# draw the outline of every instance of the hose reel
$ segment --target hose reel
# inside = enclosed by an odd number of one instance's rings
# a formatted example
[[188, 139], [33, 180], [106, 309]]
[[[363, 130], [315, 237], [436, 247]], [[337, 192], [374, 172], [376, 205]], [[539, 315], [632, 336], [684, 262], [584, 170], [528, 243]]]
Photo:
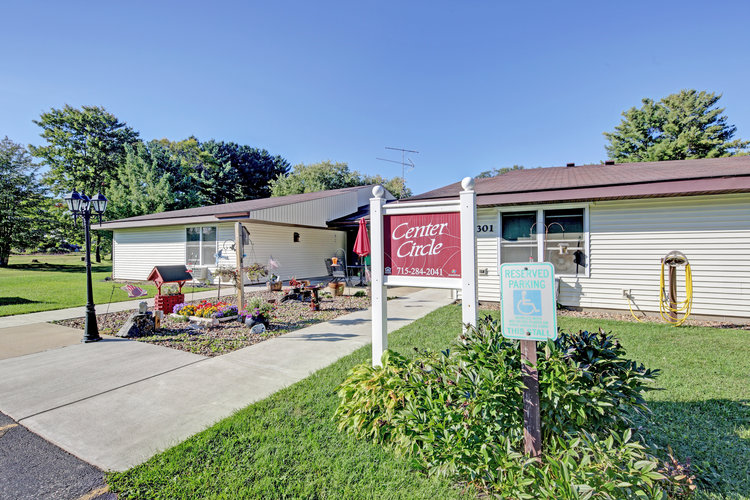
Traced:
[[[688, 318], [691, 312], [693, 295], [692, 286], [692, 273], [690, 264], [687, 258], [682, 252], [676, 251], [670, 251], [662, 260], [660, 280], [660, 314], [663, 319], [674, 326], [679, 326]], [[685, 299], [681, 301], [677, 302], [677, 268], [684, 265], [685, 271]], [[668, 280], [669, 287], [667, 291], [665, 285], [665, 272], [668, 268]], [[682, 318], [677, 317], [682, 313]]]
[[[693, 297], [692, 271], [688, 258], [680, 251], [670, 251], [661, 261], [660, 285], [659, 294], [659, 311], [662, 318], [673, 326], [679, 326], [687, 320], [691, 313]], [[685, 300], [677, 301], [677, 269], [683, 266], [685, 270]], [[633, 312], [630, 293], [626, 294], [630, 311], [636, 321], [643, 322]], [[682, 318], [678, 317], [681, 312]]]

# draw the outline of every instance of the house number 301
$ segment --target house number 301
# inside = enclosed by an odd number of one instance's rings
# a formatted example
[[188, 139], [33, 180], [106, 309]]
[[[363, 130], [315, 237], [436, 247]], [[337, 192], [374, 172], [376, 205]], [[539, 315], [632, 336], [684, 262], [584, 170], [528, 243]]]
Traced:
[[494, 232], [494, 225], [492, 224], [484, 224], [482, 225], [477, 225], [477, 232], [480, 233]]

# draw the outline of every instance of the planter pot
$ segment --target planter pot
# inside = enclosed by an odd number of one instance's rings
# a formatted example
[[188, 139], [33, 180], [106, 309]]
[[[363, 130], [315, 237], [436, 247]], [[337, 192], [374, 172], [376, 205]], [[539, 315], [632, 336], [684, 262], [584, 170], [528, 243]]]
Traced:
[[267, 287], [268, 291], [281, 291], [282, 289], [282, 283], [283, 282], [280, 281], [276, 282], [267, 282]]
[[170, 314], [173, 310], [173, 307], [177, 304], [184, 302], [184, 294], [179, 294], [175, 295], [156, 295], [154, 309], [162, 311], [166, 314]]
[[220, 324], [221, 323], [222, 323], [235, 320], [239, 317], [236, 315], [233, 316], [230, 316], [218, 318], [216, 318]]
[[247, 317], [245, 321], [245, 325], [251, 328], [256, 325], [259, 324], [263, 324], [267, 329], [269, 325], [269, 324], [268, 320], [260, 319], [254, 319], [250, 317]]
[[344, 293], [345, 283], [343, 282], [332, 282], [334, 283], [329, 283], [328, 287], [331, 293], [335, 296], [342, 296]]
[[202, 317], [190, 316], [189, 319], [191, 322], [208, 325], [213, 326], [215, 326], [219, 324], [219, 320], [215, 318], [206, 318]]

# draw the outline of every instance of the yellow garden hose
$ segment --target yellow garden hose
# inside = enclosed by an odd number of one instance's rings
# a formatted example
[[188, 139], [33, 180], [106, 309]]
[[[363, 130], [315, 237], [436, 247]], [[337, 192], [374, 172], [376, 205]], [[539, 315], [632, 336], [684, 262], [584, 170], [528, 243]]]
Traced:
[[[674, 326], [678, 326], [684, 323], [690, 315], [692, 306], [693, 293], [692, 284], [692, 273], [690, 264], [686, 256], [680, 252], [673, 251], [668, 253], [662, 261], [660, 280], [660, 314], [663, 319]], [[684, 300], [676, 303], [674, 309], [670, 304], [665, 288], [665, 267], [670, 266], [683, 265], [685, 266], [685, 280], [686, 296]], [[681, 318], [677, 318], [678, 313], [684, 314]]]
[[[686, 256], [680, 252], [673, 251], [668, 253], [662, 261], [660, 279], [660, 294], [659, 298], [660, 314], [662, 318], [673, 326], [678, 326], [684, 323], [691, 314], [693, 295], [692, 273], [690, 264]], [[674, 309], [670, 304], [665, 285], [665, 268], [668, 266], [677, 266], [685, 264], [685, 278], [686, 296], [685, 300], [676, 303]], [[628, 304], [631, 315], [639, 322], [644, 322], [634, 314], [632, 307], [631, 295], [627, 293]], [[676, 318], [679, 312], [684, 314], [681, 318]], [[670, 317], [673, 313], [675, 317]]]

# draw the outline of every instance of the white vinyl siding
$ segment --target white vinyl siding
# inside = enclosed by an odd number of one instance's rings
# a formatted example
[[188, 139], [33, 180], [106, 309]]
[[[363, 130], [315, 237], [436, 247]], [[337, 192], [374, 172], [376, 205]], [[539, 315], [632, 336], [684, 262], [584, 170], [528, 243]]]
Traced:
[[[477, 209], [477, 227], [487, 229], [477, 233], [477, 255], [478, 269], [483, 272], [478, 273], [478, 300], [500, 302], [500, 281], [498, 271], [498, 239], [501, 231], [498, 225], [498, 209]], [[492, 231], [489, 231], [491, 225]]]
[[[245, 247], [244, 265], [258, 263], [266, 265], [271, 254], [282, 266], [275, 272], [285, 280], [293, 276], [299, 279], [327, 275], [324, 259], [332, 256], [338, 248], [346, 248], [346, 232], [265, 224], [244, 224], [250, 233], [250, 241]], [[123, 229], [114, 231], [114, 241], [116, 265], [114, 279], [145, 280], [155, 265], [167, 265], [186, 264], [186, 225], [155, 228]], [[235, 267], [235, 253], [232, 249], [234, 241], [234, 223], [222, 223], [217, 225], [217, 247], [222, 256], [217, 262], [218, 266]], [[293, 243], [294, 232], [300, 233], [300, 243]], [[208, 266], [209, 271], [214, 271], [217, 266]]]
[[133, 280], [145, 280], [155, 265], [176, 265], [185, 263], [185, 226], [170, 226], [153, 228], [123, 229], [115, 230], [113, 236], [113, 250], [114, 256], [113, 275], [114, 279]]
[[[589, 206], [589, 249], [587, 253], [588, 277], [582, 271], [579, 276], [560, 276], [560, 300], [561, 305], [627, 310], [628, 304], [621, 291], [629, 290], [637, 306], [648, 312], [658, 312], [660, 260], [671, 250], [679, 250], [689, 258], [693, 274], [693, 313], [702, 315], [750, 317], [750, 194], [591, 202]], [[499, 292], [497, 248], [493, 251], [489, 242], [493, 238], [483, 238], [477, 233], [478, 267], [489, 269], [489, 276], [479, 276], [479, 299], [489, 301], [500, 301]], [[478, 210], [479, 220], [498, 220], [498, 213], [507, 207]], [[681, 267], [678, 271], [679, 301], [684, 298], [684, 271]]]

